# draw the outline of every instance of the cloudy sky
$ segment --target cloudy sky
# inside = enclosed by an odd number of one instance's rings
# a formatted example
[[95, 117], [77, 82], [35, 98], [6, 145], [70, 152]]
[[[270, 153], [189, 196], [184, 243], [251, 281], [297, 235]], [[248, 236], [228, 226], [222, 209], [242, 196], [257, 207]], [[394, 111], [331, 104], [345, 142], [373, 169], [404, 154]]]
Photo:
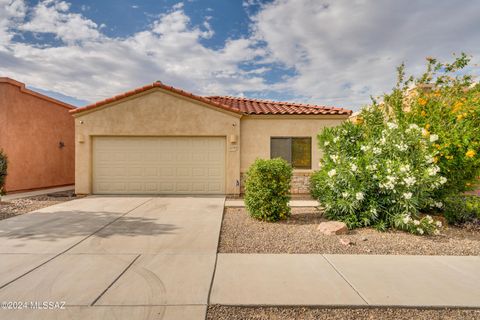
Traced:
[[76, 105], [84, 105], [158, 80], [203, 95], [230, 95], [341, 106], [356, 110], [373, 96], [389, 90], [395, 83], [395, 67], [404, 60], [410, 73], [421, 73], [426, 55], [450, 60], [453, 53], [465, 52], [473, 56], [476, 63], [480, 55], [480, 2], [476, 0], [371, 1], [361, 0], [287, 0], [269, 1], [247, 0], [140, 0], [136, 1], [118, 0], [48, 0], [42, 1], [0, 0], [0, 76], [8, 76], [25, 83], [32, 88]]

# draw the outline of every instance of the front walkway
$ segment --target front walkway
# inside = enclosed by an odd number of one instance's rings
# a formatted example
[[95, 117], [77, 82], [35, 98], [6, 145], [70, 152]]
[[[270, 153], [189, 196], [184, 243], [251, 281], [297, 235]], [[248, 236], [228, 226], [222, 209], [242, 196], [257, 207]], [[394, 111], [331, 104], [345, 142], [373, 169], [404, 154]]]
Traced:
[[210, 304], [254, 306], [266, 305], [271, 306], [371, 306], [408, 307], [455, 307], [480, 308], [480, 256], [412, 256], [350, 255], [286, 254], [218, 254], [216, 272], [210, 300]]

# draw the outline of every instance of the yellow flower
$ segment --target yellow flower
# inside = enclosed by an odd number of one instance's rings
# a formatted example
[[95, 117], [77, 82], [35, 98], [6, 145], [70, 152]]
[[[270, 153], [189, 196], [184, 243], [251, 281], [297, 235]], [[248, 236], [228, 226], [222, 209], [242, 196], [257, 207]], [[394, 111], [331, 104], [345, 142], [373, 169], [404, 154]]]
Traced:
[[421, 116], [424, 117], [428, 114], [423, 110], [421, 112]]
[[425, 127], [426, 130], [430, 129], [430, 124], [426, 124]]
[[446, 156], [445, 158], [449, 160], [453, 159], [453, 156], [449, 155], [451, 156]]
[[418, 101], [419, 104], [423, 106], [425, 106], [427, 102], [427, 100], [422, 98], [419, 98]]
[[461, 121], [464, 117], [464, 115], [462, 114], [458, 114], [460, 115], [457, 115], [456, 119], [457, 117], [457, 121]]
[[463, 103], [458, 101], [454, 104], [452, 111], [454, 113], [455, 113], [460, 110], [463, 105]]
[[476, 154], [477, 153], [473, 150], [468, 150], [465, 155], [470, 158], [473, 158]]
[[439, 157], [434, 157], [433, 160], [434, 163], [437, 163], [439, 159], [437, 158]]

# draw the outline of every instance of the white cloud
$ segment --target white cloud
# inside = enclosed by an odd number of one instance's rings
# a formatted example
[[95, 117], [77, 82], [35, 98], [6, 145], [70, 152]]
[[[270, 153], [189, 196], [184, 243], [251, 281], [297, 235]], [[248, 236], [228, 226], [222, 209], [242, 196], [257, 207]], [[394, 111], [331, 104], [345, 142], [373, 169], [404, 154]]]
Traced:
[[[4, 45], [5, 53], [0, 52], [0, 73], [15, 78], [32, 86], [62, 93], [73, 97], [90, 101], [95, 101], [157, 80], [202, 94], [218, 94], [237, 93], [253, 88], [266, 88], [263, 78], [240, 69], [239, 64], [249, 61], [262, 52], [252, 47], [252, 43], [247, 39], [234, 39], [227, 41], [223, 47], [215, 50], [208, 48], [202, 44], [201, 40], [213, 36], [213, 31], [207, 21], [200, 26], [193, 26], [181, 7], [159, 17], [148, 29], [124, 38], [113, 38], [105, 36], [96, 24], [76, 13], [69, 12], [63, 2], [53, 1], [44, 1], [31, 9], [30, 17], [16, 28], [18, 29], [52, 33], [64, 41], [63, 45], [47, 47], [12, 41]], [[77, 24], [75, 32], [66, 33], [72, 27], [72, 23]], [[80, 32], [82, 24], [85, 32]]]
[[453, 2], [449, 1], [421, 1], [417, 2], [391, 1], [358, 1], [279, 0], [265, 6], [253, 17], [255, 38], [266, 41], [271, 61], [277, 61], [294, 70], [297, 74], [283, 83], [276, 84], [278, 89], [289, 89], [294, 94], [317, 102], [358, 107], [360, 104], [368, 102], [370, 94], [378, 95], [392, 87], [395, 79], [395, 69], [403, 60], [407, 63], [408, 71], [418, 72], [424, 64], [424, 56], [435, 56], [444, 59], [451, 59], [451, 53], [463, 51], [478, 56], [480, 52], [480, 19], [480, 6], [478, 2], [472, 1]]
[[31, 15], [31, 19], [26, 23], [22, 25], [19, 29], [25, 31], [29, 31], [35, 33], [52, 33], [58, 38], [67, 43], [72, 44], [79, 41], [94, 40], [99, 38], [100, 34], [97, 29], [98, 27], [96, 23], [90, 20], [85, 18], [80, 14], [67, 12], [70, 8], [70, 4], [64, 1], [52, 0], [39, 2], [33, 9]]
[[14, 34], [10, 28], [14, 26], [20, 21], [24, 18], [26, 11], [26, 6], [22, 0], [0, 0], [0, 43], [8, 43], [14, 35]]
[[[368, 102], [370, 94], [378, 95], [394, 86], [396, 66], [404, 60], [411, 72], [420, 72], [426, 55], [449, 59], [452, 53], [464, 51], [478, 57], [480, 53], [480, 21], [480, 5], [474, 1], [427, 0], [420, 2], [384, 1], [338, 0], [329, 2], [317, 0], [279, 0], [268, 3], [256, 0], [243, 1], [246, 10], [256, 12], [251, 18], [251, 33], [238, 38], [227, 39], [221, 47], [209, 48], [203, 41], [216, 36], [207, 16], [195, 26], [183, 10], [183, 2], [176, 3], [167, 14], [156, 17], [150, 26], [144, 30], [122, 38], [110, 37], [104, 33], [104, 26], [73, 11], [68, 2], [57, 0], [44, 0], [33, 6], [28, 6], [21, 0], [0, 0], [0, 74], [15, 78], [30, 85], [92, 102], [157, 80], [201, 94], [217, 94], [244, 95], [246, 91], [265, 98], [292, 96], [303, 102], [311, 102], [358, 108], [362, 104]], [[29, 30], [40, 37], [45, 34], [53, 34], [61, 43], [54, 46], [31, 44], [15, 36]], [[290, 69], [292, 76], [281, 76], [273, 83], [267, 81], [270, 72], [279, 66]], [[248, 71], [241, 70], [243, 65], [248, 65]]]

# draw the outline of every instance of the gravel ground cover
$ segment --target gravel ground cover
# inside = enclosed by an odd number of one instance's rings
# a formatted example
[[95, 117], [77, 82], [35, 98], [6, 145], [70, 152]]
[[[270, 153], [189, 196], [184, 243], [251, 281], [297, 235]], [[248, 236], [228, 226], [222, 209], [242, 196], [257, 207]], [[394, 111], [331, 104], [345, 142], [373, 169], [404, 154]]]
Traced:
[[272, 223], [255, 220], [248, 215], [245, 208], [226, 208], [222, 224], [219, 248], [219, 252], [224, 253], [307, 253], [330, 254], [383, 254], [424, 255], [480, 255], [480, 230], [477, 224], [463, 227], [447, 226], [441, 229], [441, 236], [418, 236], [399, 231], [379, 232], [371, 228], [365, 228], [352, 230], [346, 235], [337, 235], [327, 236], [320, 233], [317, 229], [318, 223], [325, 221], [320, 210], [313, 208], [292, 208], [292, 217], [284, 221]]
[[381, 320], [406, 320], [417, 319], [421, 320], [454, 319], [460, 319], [469, 320], [480, 319], [480, 310], [450, 309], [401, 309], [381, 308], [347, 309], [343, 308], [335, 309], [322, 308], [284, 307], [239, 307], [217, 306], [209, 306], [207, 314], [207, 319], [212, 320], [219, 320], [226, 319], [231, 320], [240, 319], [245, 320], [250, 319], [295, 320], [293, 319], [311, 320], [315, 319], [336, 320], [357, 320], [362, 319]]
[[4, 219], [50, 206], [63, 202], [75, 199], [73, 192], [61, 192], [48, 195], [35, 196], [26, 198], [16, 199], [4, 202], [0, 202], [0, 220]]

